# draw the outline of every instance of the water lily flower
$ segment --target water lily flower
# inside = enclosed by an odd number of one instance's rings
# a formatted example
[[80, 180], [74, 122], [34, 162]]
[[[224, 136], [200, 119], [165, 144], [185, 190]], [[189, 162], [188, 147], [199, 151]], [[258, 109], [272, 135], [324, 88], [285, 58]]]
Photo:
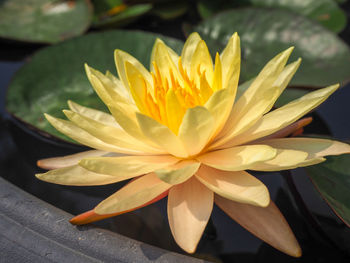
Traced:
[[115, 50], [115, 60], [119, 79], [110, 73], [104, 74], [86, 65], [87, 76], [97, 94], [107, 106], [111, 114], [85, 107], [69, 101], [69, 110], [63, 110], [68, 120], [59, 119], [46, 114], [47, 120], [58, 130], [78, 142], [95, 149], [73, 155], [39, 160], [38, 165], [51, 171], [36, 175], [38, 179], [57, 184], [83, 186], [110, 184], [133, 178], [128, 184], [89, 211], [72, 219], [72, 224], [84, 224], [140, 208], [168, 196], [168, 218], [171, 231], [176, 242], [184, 250], [190, 253], [194, 252], [210, 217], [214, 203], [229, 216], [255, 235], [279, 250], [296, 257], [301, 256], [301, 250], [296, 239], [282, 214], [270, 198], [268, 189], [259, 179], [245, 170], [277, 171], [316, 164], [325, 160], [324, 156], [350, 153], [350, 145], [327, 139], [292, 137], [286, 136], [299, 133], [300, 129], [310, 122], [310, 118], [300, 119], [327, 99], [339, 86], [335, 85], [314, 91], [277, 109], [273, 109], [274, 103], [286, 87], [301, 63], [301, 59], [286, 65], [293, 48], [285, 50], [269, 61], [244, 92], [237, 92], [241, 64], [239, 35], [233, 34], [221, 54], [216, 54], [214, 63], [205, 43], [196, 32], [188, 37], [180, 56], [158, 38], [154, 44], [149, 72], [136, 58], [120, 50]]

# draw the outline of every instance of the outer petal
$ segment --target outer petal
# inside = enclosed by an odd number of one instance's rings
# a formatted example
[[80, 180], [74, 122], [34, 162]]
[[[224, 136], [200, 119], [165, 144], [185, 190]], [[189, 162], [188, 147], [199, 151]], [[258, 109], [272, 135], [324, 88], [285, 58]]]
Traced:
[[304, 162], [306, 161], [308, 157], [308, 153], [307, 152], [292, 150], [280, 149], [276, 149], [278, 150], [276, 155], [273, 159], [259, 163], [256, 164], [249, 168], [250, 170], [265, 171], [277, 171], [297, 168], [298, 167], [303, 166]]
[[189, 156], [181, 140], [166, 126], [145, 115], [137, 113], [137, 117], [139, 125], [144, 135], [150, 140], [171, 154], [178, 157], [183, 157], [185, 158]]
[[196, 32], [194, 32], [188, 37], [184, 45], [181, 55], [182, 63], [186, 71], [189, 72], [190, 70], [191, 62], [193, 54], [195, 51], [199, 42], [201, 41], [201, 39], [200, 35]]
[[259, 122], [258, 122], [248, 130], [242, 134], [234, 138], [225, 144], [218, 147], [229, 147], [235, 145], [241, 144], [247, 142], [266, 136], [275, 132], [289, 125], [310, 111], [315, 108], [328, 98], [340, 85], [334, 85], [329, 87], [322, 89], [317, 90], [308, 94], [281, 107], [263, 116]]
[[100, 174], [89, 171], [77, 165], [66, 167], [53, 170], [40, 174], [36, 174], [36, 177], [41, 180], [52, 183], [64, 185], [81, 186], [85, 186], [102, 185], [114, 183], [128, 179], [134, 176], [113, 176], [104, 174]]
[[260, 162], [269, 160], [275, 157], [277, 150], [269, 146], [263, 145], [247, 145], [245, 146], [241, 146], [210, 152], [196, 157], [197, 160], [207, 165], [221, 170], [232, 171], [238, 171], [248, 169], [256, 164]]
[[178, 162], [178, 159], [171, 156], [162, 155], [164, 156], [132, 156], [110, 157], [94, 157], [82, 159], [79, 163], [79, 165], [93, 172], [106, 174], [116, 176], [137, 176], [170, 166]]
[[143, 155], [146, 153], [161, 154], [166, 152], [159, 149], [151, 147], [145, 144], [141, 141], [139, 141], [132, 137], [123, 130], [122, 129], [100, 123], [72, 111], [63, 110], [66, 117], [78, 126], [83, 129], [90, 134], [95, 137], [106, 143], [114, 145], [121, 148], [125, 148], [125, 152], [129, 152], [132, 154], [139, 154]]
[[221, 135], [225, 137], [221, 143], [226, 142], [238, 134], [243, 132], [251, 126], [265, 113], [270, 110], [279, 95], [279, 87], [274, 85], [274, 83], [283, 69], [293, 49], [294, 48], [290, 48], [285, 51], [280, 53], [268, 63], [254, 80], [250, 86], [238, 100], [233, 107], [231, 114]]
[[117, 123], [112, 115], [98, 110], [82, 106], [74, 102], [69, 100], [68, 103], [69, 108], [73, 111], [82, 115], [86, 117], [102, 123], [106, 125], [117, 127], [121, 129], [120, 125]]
[[90, 151], [86, 151], [74, 154], [61, 157], [58, 157], [48, 158], [37, 161], [37, 165], [42, 168], [48, 170], [62, 168], [74, 165], [77, 165], [80, 160], [87, 157], [92, 157], [103, 156], [109, 154], [108, 152], [96, 150], [92, 150]]
[[154, 172], [157, 174], [158, 178], [169, 184], [177, 184], [182, 183], [187, 180], [194, 174], [196, 173], [199, 168], [200, 164], [200, 163], [190, 160], [185, 160], [177, 163], [173, 165], [163, 169], [157, 170]]
[[196, 178], [210, 189], [216, 193], [228, 199], [242, 203], [265, 207], [269, 205], [270, 199], [268, 190], [264, 184], [256, 178], [248, 173], [244, 171], [232, 172], [228, 172], [212, 168], [205, 166], [201, 166], [201, 167], [196, 174]]
[[102, 141], [96, 138], [77, 126], [69, 121], [68, 121], [53, 117], [47, 114], [45, 114], [46, 119], [49, 121], [52, 126], [54, 126], [57, 130], [71, 138], [76, 141], [89, 147], [109, 152], [117, 152], [124, 153], [124, 149], [115, 146], [110, 144], [105, 143]]
[[171, 185], [164, 182], [159, 179], [154, 173], [150, 173], [139, 178], [131, 182], [115, 193], [100, 203], [94, 210], [95, 213], [103, 215], [104, 214], [108, 214], [117, 213], [136, 208], [141, 206], [144, 204], [149, 202], [155, 198], [169, 189]]
[[94, 222], [119, 215], [125, 213], [141, 208], [156, 202], [160, 200], [168, 195], [168, 191], [165, 191], [165, 192], [156, 197], [150, 201], [138, 207], [129, 210], [125, 210], [125, 211], [112, 214], [102, 215], [97, 214], [92, 210], [88, 211], [77, 216], [76, 216], [70, 220], [70, 224], [71, 223], [75, 225], [82, 225]]
[[215, 122], [210, 112], [204, 107], [200, 106], [196, 106], [196, 107], [188, 109], [185, 114], [179, 130], [178, 136], [183, 143], [187, 151], [190, 156], [198, 154], [207, 144], [212, 134]]
[[250, 232], [275, 248], [293, 257], [300, 257], [302, 253], [301, 249], [294, 235], [287, 222], [279, 210], [273, 202], [270, 202], [269, 206], [264, 208], [244, 204], [231, 201], [216, 195], [215, 198], [215, 203], [234, 220]]
[[177, 244], [184, 250], [189, 253], [193, 253], [196, 249], [198, 243], [206, 226], [211, 214], [213, 206], [213, 192], [208, 189], [195, 178], [194, 177], [182, 184], [172, 187], [169, 192], [168, 199], [168, 218], [171, 231]]
[[326, 139], [308, 138], [282, 138], [278, 139], [274, 139], [268, 140], [261, 142], [270, 146], [282, 149], [288, 149], [302, 151], [309, 153], [310, 157], [321, 157], [329, 155], [338, 155], [343, 154], [350, 153], [350, 145], [345, 143], [340, 142]]

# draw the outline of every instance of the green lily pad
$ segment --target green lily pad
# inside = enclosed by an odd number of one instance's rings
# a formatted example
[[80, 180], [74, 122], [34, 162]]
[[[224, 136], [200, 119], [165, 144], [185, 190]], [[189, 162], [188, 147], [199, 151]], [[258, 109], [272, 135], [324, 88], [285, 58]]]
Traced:
[[304, 59], [298, 71], [290, 84], [294, 86], [311, 87], [321, 87], [337, 83], [345, 84], [350, 78], [350, 49], [344, 42], [333, 33], [329, 31], [322, 26], [304, 17], [289, 11], [280, 9], [250, 8], [243, 9], [236, 9], [221, 13], [212, 18], [206, 20], [193, 28], [193, 31], [197, 31], [207, 43], [212, 52], [223, 49], [231, 35], [237, 31], [241, 37], [242, 57], [242, 65], [241, 82], [248, 80], [257, 75], [264, 65], [266, 63], [277, 54], [291, 46], [296, 46], [291, 58], [292, 62], [299, 57]]
[[156, 37], [161, 37], [165, 42], [177, 52], [181, 52], [183, 42], [172, 38], [166, 37], [156, 34], [137, 31], [122, 31], [116, 30], [99, 33], [90, 34], [67, 41], [63, 43], [48, 47], [41, 50], [34, 55], [29, 62], [22, 67], [15, 75], [10, 84], [6, 99], [6, 107], [9, 112], [24, 121], [40, 129], [56, 136], [67, 140], [67, 138], [53, 128], [44, 118], [43, 113], [47, 113], [57, 117], [65, 118], [61, 110], [67, 108], [67, 100], [71, 100], [85, 106], [102, 110], [106, 110], [105, 106], [94, 92], [86, 76], [84, 69], [84, 63], [87, 63], [94, 68], [104, 72], [108, 70], [116, 74], [114, 59], [113, 53], [115, 49], [121, 49], [138, 58], [148, 69], [151, 51]]
[[350, 160], [350, 155], [346, 153], [346, 155], [327, 157], [327, 161], [323, 163], [313, 166], [307, 167], [306, 169], [309, 176], [317, 189], [326, 202], [327, 202], [336, 214], [350, 227], [350, 168], [349, 164]]
[[176, 18], [186, 13], [189, 7], [189, 3], [187, 1], [183, 0], [182, 1], [179, 0], [175, 1], [169, 1], [157, 3], [154, 6], [151, 13], [165, 20], [175, 19]]
[[76, 36], [80, 35], [89, 27], [92, 16], [92, 9], [88, 0], [78, 0], [74, 1], [70, 0], [63, 0], [59, 1], [55, 0], [3, 0], [0, 4], [0, 37], [10, 39], [27, 42], [54, 43]]
[[282, 8], [293, 11], [316, 21], [323, 25], [325, 27], [337, 33], [343, 30], [346, 25], [346, 14], [338, 5], [334, 0], [307, 0], [303, 1], [297, 0], [291, 0], [287, 1], [283, 0], [234, 0], [228, 1], [220, 0], [216, 1], [206, 0], [200, 0], [197, 4], [198, 11], [202, 18], [207, 18], [219, 12], [224, 10], [246, 6], [257, 7]]

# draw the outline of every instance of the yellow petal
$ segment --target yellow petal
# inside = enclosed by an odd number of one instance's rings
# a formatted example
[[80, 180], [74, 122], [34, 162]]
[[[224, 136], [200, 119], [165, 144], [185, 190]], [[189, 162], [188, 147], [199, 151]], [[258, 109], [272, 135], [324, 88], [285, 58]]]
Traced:
[[224, 143], [251, 127], [262, 115], [271, 109], [279, 94], [279, 87], [273, 85], [276, 80], [283, 69], [293, 49], [294, 48], [290, 48], [283, 52], [282, 52], [266, 64], [266, 65], [249, 87], [233, 106], [232, 111], [222, 132], [222, 136], [224, 136], [220, 143]]
[[95, 137], [106, 143], [111, 144], [120, 148], [123, 149], [123, 153], [130, 154], [139, 154], [144, 155], [145, 153], [160, 154], [165, 152], [159, 149], [153, 148], [145, 144], [141, 141], [136, 140], [128, 134], [123, 130], [119, 128], [112, 126], [108, 126], [83, 116], [79, 114], [72, 111], [65, 110], [63, 111], [67, 118], [78, 126], [83, 129], [90, 134]]
[[59, 131], [67, 136], [80, 143], [87, 146], [104, 151], [111, 152], [123, 152], [123, 149], [113, 145], [109, 144], [106, 143], [91, 135], [71, 122], [62, 119], [56, 118], [47, 114], [45, 114], [46, 119], [50, 122], [50, 124], [54, 127]]
[[232, 93], [236, 93], [240, 73], [241, 55], [240, 44], [240, 40], [238, 34], [234, 33], [229, 40], [227, 45], [223, 51], [220, 57], [221, 57], [223, 72], [223, 82], [222, 87], [225, 89], [230, 89]]
[[94, 157], [101, 156], [109, 154], [108, 152], [96, 150], [92, 150], [90, 151], [86, 151], [74, 154], [61, 157], [55, 157], [43, 159], [37, 161], [37, 165], [42, 168], [45, 169], [49, 170], [54, 169], [63, 168], [68, 166], [77, 165], [80, 160], [87, 157]]
[[148, 83], [152, 83], [152, 77], [151, 75], [145, 67], [135, 58], [129, 54], [121, 50], [116, 49], [114, 53], [115, 62], [117, 69], [119, 77], [123, 83], [125, 87], [129, 87], [129, 85], [126, 73], [125, 66], [125, 62], [127, 61], [137, 68], [140, 73], [141, 73], [143, 77]]
[[114, 88], [116, 92], [127, 99], [127, 100], [132, 101], [132, 97], [129, 91], [127, 86], [124, 85], [122, 81], [115, 76], [109, 71], [107, 70], [105, 77], [107, 77], [110, 81], [114, 83]]
[[297, 120], [301, 117], [306, 114], [319, 105], [329, 97], [340, 85], [334, 85], [326, 88], [317, 90], [305, 95], [300, 98], [289, 103], [265, 115], [253, 126], [248, 130], [242, 134], [234, 138], [222, 147], [229, 147], [235, 145], [241, 144], [247, 142], [266, 136], [275, 132], [289, 125]]
[[283, 170], [292, 169], [303, 166], [304, 162], [306, 161], [308, 157], [308, 153], [303, 151], [290, 150], [284, 149], [276, 149], [278, 150], [276, 155], [273, 159], [266, 161], [258, 163], [249, 168], [250, 170], [265, 171], [278, 171]]
[[187, 180], [195, 173], [196, 173], [200, 165], [200, 163], [190, 160], [185, 160], [177, 163], [171, 166], [169, 166], [163, 169], [157, 170], [154, 172], [157, 174], [158, 178], [169, 184], [173, 184], [171, 185], [182, 183]]
[[141, 206], [146, 203], [152, 200], [167, 190], [172, 186], [160, 180], [154, 173], [150, 173], [139, 178], [131, 182], [115, 193], [100, 203], [94, 210], [95, 213], [100, 214], [109, 214], [116, 213], [135, 208]]
[[301, 58], [298, 59], [298, 60], [294, 62], [287, 65], [283, 70], [276, 80], [273, 84], [273, 86], [279, 87], [280, 94], [283, 92], [289, 83], [299, 67], [301, 63]]
[[350, 145], [348, 144], [332, 140], [325, 139], [309, 138], [282, 138], [278, 139], [274, 139], [268, 140], [261, 142], [270, 146], [282, 149], [288, 149], [307, 152], [310, 156], [317, 157], [321, 157], [331, 155], [338, 155], [343, 154], [350, 153]]
[[[198, 70], [201, 72], [205, 71], [205, 75], [208, 81], [208, 83], [212, 83], [213, 79], [213, 64], [212, 59], [207, 46], [204, 40], [200, 40], [197, 45], [192, 57], [191, 63], [190, 76], [192, 79], [196, 79], [196, 77], [199, 77]], [[199, 78], [198, 80], [197, 79], [199, 85]]]
[[269, 146], [265, 145], [248, 145], [244, 146], [240, 146], [211, 152], [196, 157], [197, 160], [209, 166], [219, 169], [229, 171], [237, 171], [242, 170], [249, 169], [255, 164], [260, 162], [269, 160], [275, 157], [277, 150]]
[[231, 200], [242, 203], [265, 207], [269, 205], [270, 199], [268, 190], [264, 184], [256, 178], [248, 173], [244, 171], [230, 172], [219, 170], [202, 165], [196, 174], [196, 178], [202, 183], [210, 189], [219, 195]]
[[215, 67], [213, 76], [213, 80], [212, 89], [215, 91], [219, 90], [223, 88], [222, 81], [223, 76], [222, 75], [222, 66], [219, 54], [217, 53], [216, 52], [215, 63]]
[[84, 116], [107, 125], [113, 126], [121, 128], [119, 124], [117, 123], [112, 115], [98, 110], [82, 106], [74, 102], [69, 100], [68, 105], [71, 110]]
[[201, 38], [197, 32], [194, 32], [188, 37], [184, 45], [181, 55], [182, 63], [184, 67], [184, 68], [188, 73], [190, 70], [192, 57], [196, 49], [198, 44], [201, 40]]
[[158, 156], [132, 156], [110, 157], [94, 157], [82, 159], [79, 163], [79, 165], [93, 172], [116, 176], [128, 176], [130, 179], [130, 176], [136, 176], [148, 173], [174, 164], [180, 160], [171, 156], [163, 155]]
[[294, 235], [287, 222], [275, 204], [271, 201], [268, 207], [264, 208], [235, 202], [226, 199], [216, 195], [215, 198], [215, 203], [229, 216], [243, 227], [256, 236], [275, 248], [293, 257], [300, 257], [302, 253], [301, 249]]
[[179, 61], [179, 57], [177, 53], [164, 43], [161, 39], [157, 38], [154, 44], [151, 54], [150, 64], [150, 68], [153, 72], [154, 68], [153, 67], [153, 61], [155, 61], [155, 51], [156, 47], [159, 42], [163, 43], [166, 47], [170, 57], [175, 65], [177, 65], [178, 61]]
[[195, 155], [199, 153], [205, 146], [208, 142], [210, 137], [212, 134], [215, 122], [211, 114], [206, 108], [201, 106], [196, 106], [198, 107], [188, 109], [185, 114], [179, 130], [178, 136], [183, 143], [189, 155]]
[[230, 95], [230, 92], [226, 89], [221, 89], [223, 90], [216, 91], [204, 105], [209, 111], [214, 118], [215, 122], [214, 127], [214, 132], [212, 137], [215, 137], [221, 130], [224, 126], [231, 111], [234, 99], [234, 95]]
[[179, 157], [184, 158], [188, 157], [188, 154], [181, 140], [166, 126], [143, 114], [137, 113], [138, 122], [143, 133], [147, 138], [172, 155]]
[[87, 170], [83, 168], [78, 165], [71, 166], [52, 170], [42, 174], [36, 174], [35, 176], [39, 179], [47, 182], [64, 185], [81, 186], [87, 186], [102, 185], [114, 183], [125, 180], [131, 178], [126, 176], [114, 176], [102, 174], [95, 173]]
[[198, 243], [206, 226], [211, 214], [213, 206], [213, 192], [208, 189], [193, 177], [189, 180], [182, 184], [172, 187], [169, 192], [168, 199], [168, 218], [171, 231], [176, 242], [182, 249], [189, 253], [195, 252]]
[[166, 95], [166, 111], [168, 123], [170, 130], [174, 132], [172, 133], [178, 134], [178, 130], [182, 121], [185, 112], [177, 98], [176, 94], [175, 94], [173, 89], [169, 89]]

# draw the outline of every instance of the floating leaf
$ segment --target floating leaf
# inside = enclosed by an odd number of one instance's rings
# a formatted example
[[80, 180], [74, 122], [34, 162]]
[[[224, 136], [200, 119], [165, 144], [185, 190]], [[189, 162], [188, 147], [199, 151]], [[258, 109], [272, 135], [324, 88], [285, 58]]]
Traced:
[[0, 2], [0, 37], [22, 41], [30, 42], [49, 43], [53, 43], [82, 34], [87, 29], [90, 24], [91, 18], [91, 7], [88, 0], [59, 0], [28, 0], [24, 1], [20, 0], [5, 0]]
[[211, 50], [223, 49], [227, 41], [232, 34], [237, 31], [241, 35], [242, 57], [242, 65], [241, 82], [248, 80], [255, 76], [269, 59], [283, 50], [291, 46], [295, 46], [291, 61], [295, 60], [301, 56], [303, 60], [301, 66], [290, 84], [293, 86], [320, 87], [329, 85], [340, 82], [344, 85], [350, 78], [350, 51], [348, 46], [334, 34], [318, 24], [304, 17], [289, 11], [280, 9], [247, 8], [224, 12], [204, 21], [195, 27], [193, 31], [199, 32], [208, 45]]
[[346, 155], [327, 157], [327, 161], [318, 165], [312, 166], [306, 168], [309, 176], [321, 195], [330, 206], [337, 215], [350, 227], [350, 168], [349, 164], [350, 160], [350, 155], [346, 153]]
[[174, 1], [162, 2], [155, 4], [152, 10], [152, 13], [157, 16], [165, 20], [172, 19], [176, 18], [186, 13], [189, 7], [189, 3], [188, 2], [183, 0], [181, 1], [177, 0], [179, 1]]
[[183, 45], [182, 41], [150, 33], [131, 31], [117, 31], [91, 34], [70, 40], [58, 45], [48, 47], [41, 50], [34, 55], [29, 62], [16, 73], [9, 87], [6, 102], [6, 107], [8, 111], [23, 120], [47, 132], [55, 135], [61, 138], [66, 138], [49, 125], [42, 113], [48, 113], [54, 116], [63, 118], [64, 116], [60, 109], [67, 108], [67, 100], [69, 99], [85, 106], [102, 110], [106, 110], [105, 107], [94, 92], [85, 74], [84, 67], [85, 62], [103, 72], [109, 70], [116, 75], [115, 64], [113, 58], [113, 53], [116, 48], [121, 49], [132, 54], [137, 58], [148, 68], [151, 52], [154, 42], [157, 37], [161, 37], [168, 45], [172, 47], [179, 53]]

